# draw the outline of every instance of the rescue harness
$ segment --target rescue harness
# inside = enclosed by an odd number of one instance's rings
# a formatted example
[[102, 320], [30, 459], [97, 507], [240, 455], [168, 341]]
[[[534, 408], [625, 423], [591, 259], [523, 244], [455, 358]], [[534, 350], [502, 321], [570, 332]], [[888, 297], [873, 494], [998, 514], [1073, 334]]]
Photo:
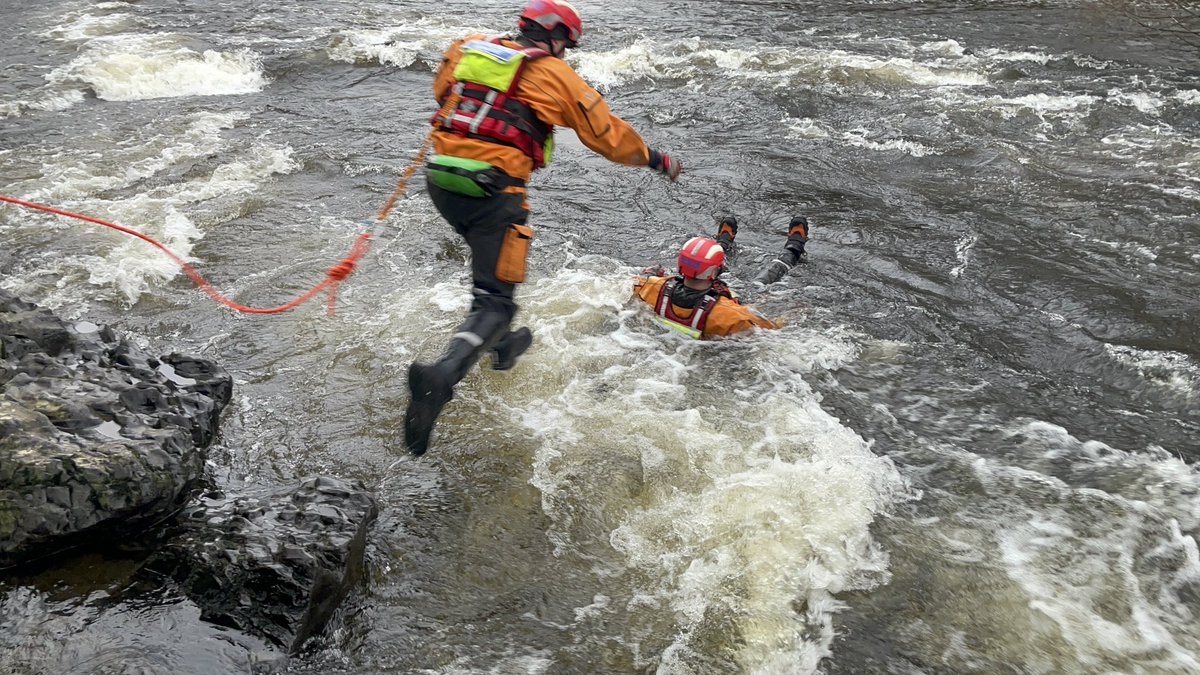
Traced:
[[721, 295], [706, 294], [693, 310], [691, 316], [686, 318], [680, 316], [674, 311], [671, 299], [682, 277], [673, 277], [664, 283], [655, 302], [655, 319], [661, 324], [679, 331], [696, 339], [701, 338], [708, 319], [711, 308], [720, 300]]
[[547, 51], [533, 47], [514, 49], [501, 44], [501, 37], [486, 40], [472, 40], [461, 46], [462, 56], [453, 73], [456, 83], [450, 91], [460, 97], [458, 105], [447, 115], [435, 114], [431, 121], [434, 127], [462, 136], [517, 148], [531, 159], [536, 170], [549, 162], [553, 147], [553, 126], [540, 120], [529, 105], [517, 98], [515, 93], [527, 65], [531, 62], [552, 55]]

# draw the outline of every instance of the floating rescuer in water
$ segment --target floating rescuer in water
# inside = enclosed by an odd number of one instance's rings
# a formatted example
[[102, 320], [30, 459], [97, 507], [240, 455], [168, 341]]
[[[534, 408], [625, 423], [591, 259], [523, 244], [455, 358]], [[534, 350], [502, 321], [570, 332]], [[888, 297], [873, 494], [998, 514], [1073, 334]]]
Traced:
[[[732, 335], [757, 328], [770, 329], [780, 328], [782, 324], [767, 319], [748, 306], [742, 305], [736, 294], [719, 277], [724, 270], [728, 252], [733, 255], [737, 230], [737, 219], [727, 217], [721, 221], [716, 240], [698, 236], [685, 243], [678, 256], [678, 274], [669, 278], [661, 267], [646, 271], [634, 281], [634, 293], [652, 308], [659, 323], [698, 339]], [[799, 216], [792, 219], [784, 252], [756, 277], [756, 282], [766, 284], [778, 280], [806, 255], [805, 246], [808, 239], [808, 223], [806, 218]]]
[[554, 126], [572, 127], [583, 144], [611, 161], [632, 166], [647, 166], [675, 181], [682, 169], [679, 160], [651, 148], [629, 124], [612, 113], [604, 99], [561, 59], [566, 49], [575, 47], [582, 33], [582, 21], [573, 6], [560, 0], [531, 0], [520, 14], [517, 38], [474, 35], [454, 43], [445, 53], [434, 82], [434, 94], [443, 108], [432, 118], [434, 154], [427, 164], [427, 188], [435, 207], [470, 247], [474, 298], [467, 317], [452, 336], [446, 352], [435, 364], [412, 363], [407, 374], [411, 398], [405, 417], [405, 444], [415, 454], [424, 454], [438, 415], [453, 395], [453, 388], [485, 352], [493, 353], [492, 368], [507, 371], [532, 343], [529, 329], [509, 330], [517, 306], [513, 299], [516, 285], [525, 280], [526, 259], [533, 230], [526, 225], [529, 212], [525, 198], [527, 181], [533, 171], [550, 163]]

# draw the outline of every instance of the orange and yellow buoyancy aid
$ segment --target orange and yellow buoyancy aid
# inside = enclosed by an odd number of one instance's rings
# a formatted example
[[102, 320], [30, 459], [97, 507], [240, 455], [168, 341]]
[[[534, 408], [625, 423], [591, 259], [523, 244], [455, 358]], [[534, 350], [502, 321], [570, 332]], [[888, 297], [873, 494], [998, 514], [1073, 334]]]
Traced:
[[553, 127], [540, 120], [530, 106], [515, 97], [515, 92], [526, 65], [531, 61], [551, 55], [544, 50], [536, 48], [514, 49], [501, 44], [499, 37], [488, 40], [472, 40], [461, 46], [462, 57], [452, 73], [456, 83], [451, 91], [461, 97], [457, 107], [444, 117], [436, 113], [431, 121], [434, 126], [462, 136], [515, 147], [531, 159], [535, 170], [549, 163], [553, 148]]
[[[694, 338], [725, 337], [758, 328], [769, 329], [781, 328], [783, 323], [766, 319], [751, 308], [710, 290], [698, 308], [688, 312], [678, 313], [672, 305], [671, 296], [681, 282], [679, 277], [673, 277], [677, 284], [671, 285], [672, 278], [657, 276], [638, 276], [634, 282], [634, 294], [654, 310], [654, 321]], [[705, 310], [701, 316], [700, 307]]]
[[681, 317], [675, 312], [671, 298], [680, 281], [680, 277], [673, 277], [662, 284], [659, 294], [654, 304], [655, 318], [661, 324], [680, 331], [689, 336], [698, 339], [702, 337], [712, 308], [719, 300], [721, 296], [713, 294], [706, 294], [693, 310], [689, 317]]

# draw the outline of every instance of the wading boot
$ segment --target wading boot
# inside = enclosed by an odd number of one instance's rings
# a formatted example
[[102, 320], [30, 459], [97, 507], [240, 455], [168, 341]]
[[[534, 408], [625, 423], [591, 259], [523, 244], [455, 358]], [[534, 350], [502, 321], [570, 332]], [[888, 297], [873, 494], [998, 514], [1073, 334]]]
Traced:
[[492, 353], [492, 370], [506, 371], [514, 367], [518, 359], [528, 348], [532, 342], [532, 336], [530, 331], [526, 326], [514, 331], [510, 331], [497, 342]]
[[427, 451], [431, 434], [437, 419], [445, 405], [453, 398], [453, 388], [466, 374], [484, 352], [491, 351], [499, 339], [506, 331], [510, 320], [507, 314], [492, 312], [472, 312], [452, 338], [446, 353], [433, 365], [414, 363], [410, 366], [408, 381], [411, 397], [405, 416], [405, 440], [407, 448], [415, 455], [422, 455]]
[[452, 385], [437, 364], [427, 365], [413, 362], [409, 367], [408, 381], [411, 397], [405, 416], [405, 440], [407, 448], [415, 455], [422, 455], [426, 452], [433, 427], [445, 404], [453, 398]]

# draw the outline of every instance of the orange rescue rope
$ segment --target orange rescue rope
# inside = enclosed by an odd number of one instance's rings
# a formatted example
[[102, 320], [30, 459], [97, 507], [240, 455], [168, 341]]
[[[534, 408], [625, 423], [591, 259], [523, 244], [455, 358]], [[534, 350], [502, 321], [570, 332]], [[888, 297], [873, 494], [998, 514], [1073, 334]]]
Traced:
[[[385, 220], [398, 199], [405, 192], [409, 181], [423, 161], [434, 138], [431, 130], [411, 165], [406, 168], [395, 189], [377, 216], [375, 228], [359, 235], [348, 255], [328, 270], [326, 278], [311, 289], [294, 300], [278, 307], [264, 309], [245, 306], [234, 301], [219, 292], [194, 268], [158, 241], [140, 232], [100, 219], [6, 196], [0, 194], [0, 201], [105, 226], [143, 240], [159, 249], [180, 267], [194, 283], [215, 301], [227, 307], [244, 313], [259, 314], [274, 314], [292, 309], [306, 302], [324, 290], [329, 289], [327, 310], [330, 315], [334, 314], [337, 290], [340, 284], [353, 273], [358, 263], [367, 252], [379, 226]], [[437, 114], [444, 117], [457, 105], [459, 97], [453, 94]]]

